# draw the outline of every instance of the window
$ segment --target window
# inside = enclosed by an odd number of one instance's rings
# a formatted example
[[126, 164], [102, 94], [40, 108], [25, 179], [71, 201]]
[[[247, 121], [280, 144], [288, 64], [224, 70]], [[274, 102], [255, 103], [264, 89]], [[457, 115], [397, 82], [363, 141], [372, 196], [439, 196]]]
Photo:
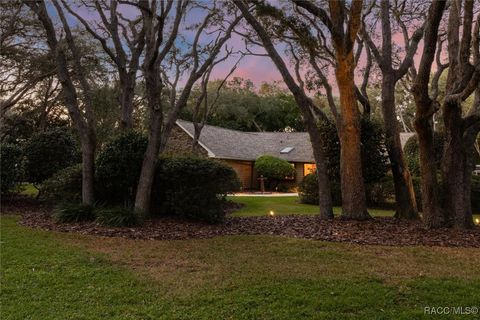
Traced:
[[304, 166], [304, 176], [314, 172], [316, 170], [316, 166], [315, 164], [311, 164], [305, 163]]
[[282, 154], [287, 154], [291, 152], [294, 148], [295, 147], [286, 147], [279, 152]]

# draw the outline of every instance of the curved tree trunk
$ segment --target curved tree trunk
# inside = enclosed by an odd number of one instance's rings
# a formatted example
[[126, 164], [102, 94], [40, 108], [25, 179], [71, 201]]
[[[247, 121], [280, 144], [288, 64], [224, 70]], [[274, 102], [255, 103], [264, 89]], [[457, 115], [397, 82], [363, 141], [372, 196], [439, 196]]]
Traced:
[[245, 19], [252, 27], [260, 38], [265, 49], [280, 73], [284, 81], [291, 92], [302, 114], [304, 122], [310, 137], [314, 154], [316, 164], [319, 183], [319, 211], [321, 219], [334, 219], [331, 196], [331, 192], [328, 175], [325, 167], [326, 161], [325, 156], [321, 147], [322, 142], [319, 135], [315, 120], [311, 112], [312, 103], [295, 81], [289, 71], [280, 55], [277, 51], [270, 37], [263, 26], [252, 14], [249, 10], [247, 5], [242, 0], [236, 0], [234, 3], [242, 13]]
[[[434, 139], [433, 122], [431, 117], [422, 117], [417, 113], [415, 121], [415, 128], [418, 136], [419, 146], [420, 160], [421, 182], [422, 202], [423, 219], [425, 224], [428, 228], [438, 228], [444, 226], [445, 222], [444, 216], [439, 204], [437, 173], [435, 161], [433, 161], [435, 155], [434, 144]], [[417, 106], [420, 104], [417, 101]], [[429, 106], [424, 109], [429, 109]]]
[[354, 67], [353, 50], [345, 56], [337, 53], [337, 61], [336, 76], [340, 95], [341, 111], [341, 128], [340, 132], [341, 152], [340, 162], [341, 172], [342, 206], [342, 213], [341, 217], [345, 219], [365, 220], [371, 218], [366, 207], [366, 200], [365, 189], [362, 171], [360, 114], [355, 93], [354, 76]]
[[394, 183], [395, 190], [396, 208], [395, 217], [405, 219], [417, 219], [419, 218], [415, 196], [411, 175], [405, 162], [395, 110], [395, 79], [394, 74], [384, 73], [382, 79], [382, 113], [385, 125], [386, 145], [389, 157]]

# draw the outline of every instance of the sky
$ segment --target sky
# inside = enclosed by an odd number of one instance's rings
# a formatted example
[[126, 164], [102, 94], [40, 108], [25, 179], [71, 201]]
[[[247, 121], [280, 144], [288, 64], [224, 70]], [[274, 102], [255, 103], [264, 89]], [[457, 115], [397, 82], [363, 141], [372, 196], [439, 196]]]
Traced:
[[[251, 80], [258, 88], [262, 82], [282, 81], [281, 76], [272, 62], [269, 57], [261, 56], [245, 56], [239, 63], [237, 68], [231, 77], [240, 77]], [[192, 10], [188, 13], [182, 25], [183, 29], [182, 33], [187, 42], [191, 42], [194, 35], [194, 30], [186, 30], [187, 26], [190, 26], [195, 23], [201, 22], [206, 11]], [[211, 79], [224, 78], [230, 71], [234, 63], [238, 60], [238, 56], [234, 56], [217, 66], [212, 73]], [[93, 23], [100, 21], [99, 15], [93, 10], [82, 7], [78, 7], [74, 10], [87, 20]], [[231, 39], [227, 42], [228, 47], [234, 50], [244, 50], [245, 45], [243, 39], [238, 35], [233, 35]], [[119, 5], [119, 11], [126, 17], [133, 18], [139, 14], [139, 10], [129, 5]], [[403, 46], [403, 37], [399, 34], [393, 35], [393, 42]], [[331, 72], [328, 77], [333, 88], [335, 95], [337, 92], [334, 75]], [[76, 18], [67, 14], [67, 18], [72, 25], [77, 24]], [[361, 82], [361, 73], [357, 71], [356, 80], [358, 84]], [[258, 47], [251, 50], [260, 53], [264, 53], [263, 48]], [[55, 16], [55, 11], [51, 5], [48, 10], [54, 18]], [[279, 50], [288, 66], [288, 62], [281, 48]], [[358, 69], [362, 68], [365, 59], [360, 61]], [[415, 60], [418, 64], [419, 55], [417, 52]], [[418, 52], [422, 49], [420, 45]], [[177, 44], [181, 47], [181, 43]], [[208, 36], [204, 39], [209, 39]], [[179, 84], [182, 85], [182, 80]]]

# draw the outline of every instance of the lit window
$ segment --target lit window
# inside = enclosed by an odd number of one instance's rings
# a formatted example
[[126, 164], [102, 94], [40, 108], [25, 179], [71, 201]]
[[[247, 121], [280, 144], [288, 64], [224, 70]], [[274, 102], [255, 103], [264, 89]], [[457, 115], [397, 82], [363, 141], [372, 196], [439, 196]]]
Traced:
[[305, 163], [304, 166], [304, 175], [307, 175], [311, 173], [314, 173], [316, 169], [316, 165], [314, 164], [309, 164]]

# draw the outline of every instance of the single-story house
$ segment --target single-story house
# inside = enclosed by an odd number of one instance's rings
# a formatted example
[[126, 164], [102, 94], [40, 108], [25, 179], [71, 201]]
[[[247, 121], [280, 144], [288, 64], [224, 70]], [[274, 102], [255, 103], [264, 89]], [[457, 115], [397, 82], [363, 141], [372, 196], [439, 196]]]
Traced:
[[[223, 161], [229, 165], [236, 171], [244, 189], [259, 189], [258, 176], [254, 168], [255, 159], [263, 155], [271, 155], [289, 161], [295, 168], [295, 183], [301, 182], [304, 176], [314, 171], [315, 167], [313, 152], [308, 133], [304, 132], [243, 132], [209, 125], [205, 125], [198, 140], [203, 155]], [[178, 120], [167, 145], [166, 153], [190, 153], [194, 134], [194, 127], [192, 122], [182, 120]], [[401, 134], [402, 146], [412, 134]]]
[[[263, 155], [270, 155], [289, 161], [296, 169], [295, 179], [297, 183], [301, 181], [305, 175], [315, 170], [315, 163], [312, 149], [308, 134], [304, 132], [245, 132], [217, 127], [218, 126], [205, 125], [200, 135], [199, 142], [203, 152], [209, 157], [223, 161], [232, 167], [237, 173], [244, 189], [258, 189], [259, 184], [258, 177], [254, 168], [254, 163], [257, 158]], [[194, 135], [194, 127], [192, 122], [181, 120], [177, 120], [177, 126], [192, 139]], [[177, 131], [168, 142], [170, 146], [175, 145], [179, 146], [181, 140], [185, 140], [181, 133]]]

